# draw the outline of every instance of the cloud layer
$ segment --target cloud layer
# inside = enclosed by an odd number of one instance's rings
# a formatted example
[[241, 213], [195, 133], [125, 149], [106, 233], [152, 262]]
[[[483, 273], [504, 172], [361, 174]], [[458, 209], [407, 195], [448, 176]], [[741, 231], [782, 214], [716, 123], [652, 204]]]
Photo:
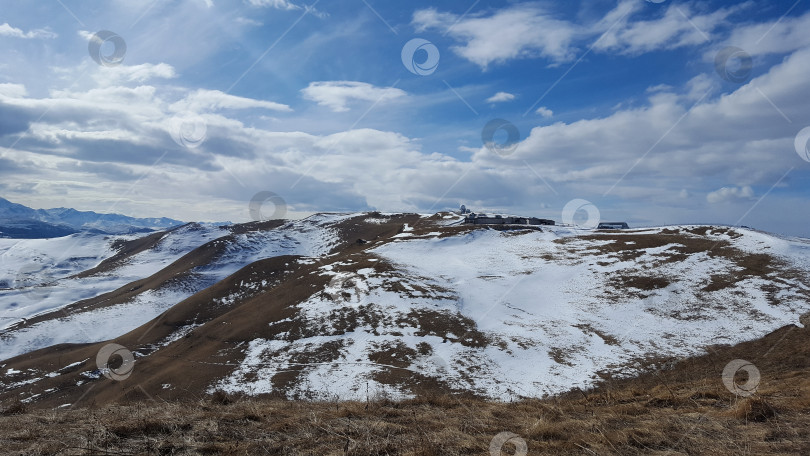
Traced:
[[[810, 12], [758, 20], [750, 3], [713, 7], [693, 2], [656, 4], [621, 0], [597, 11], [555, 9], [551, 3], [519, 3], [452, 12], [421, 4], [411, 10], [371, 9], [361, 3], [344, 17], [336, 8], [327, 16], [306, 15], [303, 4], [265, 0], [230, 5], [182, 2], [110, 15], [130, 19], [121, 25], [130, 50], [123, 65], [99, 67], [86, 55], [88, 28], [74, 23], [54, 30], [65, 40], [50, 40], [42, 27], [11, 20], [0, 28], [6, 75], [0, 82], [0, 195], [37, 207], [65, 206], [187, 219], [246, 221], [250, 197], [267, 189], [286, 199], [292, 213], [325, 210], [437, 211], [463, 203], [472, 208], [557, 218], [566, 202], [579, 197], [593, 202], [605, 217], [639, 224], [744, 220], [792, 233], [806, 229], [808, 164], [793, 150], [796, 133], [810, 124], [810, 110], [802, 95], [810, 92]], [[434, 75], [416, 76], [401, 65], [400, 50], [411, 34], [428, 37], [443, 54]], [[723, 79], [713, 66], [718, 49], [731, 45], [743, 48], [755, 62], [750, 76], [736, 84]], [[512, 120], [521, 134], [514, 152], [493, 151], [482, 144], [482, 128], [493, 118]], [[41, 52], [41, 46], [60, 46], [70, 41], [70, 52]], [[674, 55], [682, 60], [645, 80], [647, 73], [671, 63]], [[177, 29], [165, 35], [160, 21], [170, 21]], [[126, 28], [141, 15], [144, 29]], [[526, 111], [546, 90], [550, 95]], [[202, 36], [218, 37], [199, 45]]]
[[519, 3], [489, 14], [473, 14], [464, 16], [438, 11], [435, 7], [415, 11], [412, 22], [418, 32], [435, 29], [450, 35], [460, 43], [452, 48], [459, 55], [485, 69], [494, 64], [503, 64], [513, 59], [544, 58], [555, 64], [571, 61], [586, 50], [634, 55], [659, 50], [668, 50], [707, 43], [718, 28], [727, 25], [730, 16], [752, 6], [747, 3], [706, 13], [695, 12], [688, 4], [667, 6], [663, 14], [653, 19], [635, 20], [636, 16], [645, 10], [646, 3], [634, 0], [623, 0], [602, 17], [587, 24], [559, 18], [546, 8], [534, 3]]
[[341, 112], [348, 111], [351, 103], [358, 101], [370, 102], [374, 104], [387, 102], [407, 95], [403, 90], [391, 87], [385, 88], [376, 87], [368, 83], [353, 81], [319, 81], [311, 83], [301, 91], [304, 97], [330, 109], [335, 112]]

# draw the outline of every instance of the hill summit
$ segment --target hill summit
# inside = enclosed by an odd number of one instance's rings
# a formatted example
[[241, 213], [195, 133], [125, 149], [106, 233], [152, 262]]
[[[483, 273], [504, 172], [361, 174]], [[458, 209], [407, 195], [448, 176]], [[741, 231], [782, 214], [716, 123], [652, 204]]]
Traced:
[[[563, 226], [519, 227], [464, 224], [459, 214], [331, 213], [294, 221], [275, 220], [219, 227], [191, 224], [145, 236], [110, 237], [78, 235], [47, 241], [24, 241], [2, 245], [7, 257], [38, 258], [43, 271], [61, 264], [60, 274], [1, 291], [0, 398], [16, 397], [38, 407], [113, 402], [132, 396], [171, 400], [223, 392], [228, 394], [265, 395], [295, 399], [362, 399], [377, 395], [401, 399], [439, 391], [499, 399], [536, 398], [594, 386], [604, 379], [637, 375], [661, 360], [705, 354], [709, 348], [757, 339], [785, 325], [794, 324], [810, 307], [810, 288], [806, 287], [810, 242], [743, 229], [714, 226], [673, 226], [625, 230], [580, 230]], [[60, 255], [72, 244], [82, 245], [83, 258], [67, 263]]]

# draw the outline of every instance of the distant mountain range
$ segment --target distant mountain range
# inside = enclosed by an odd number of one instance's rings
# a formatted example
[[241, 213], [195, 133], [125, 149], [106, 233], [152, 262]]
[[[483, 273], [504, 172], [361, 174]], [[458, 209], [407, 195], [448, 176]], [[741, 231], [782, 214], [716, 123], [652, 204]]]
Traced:
[[59, 237], [85, 231], [110, 234], [126, 234], [161, 230], [184, 224], [184, 222], [167, 218], [135, 218], [117, 214], [101, 214], [90, 211], [80, 211], [70, 208], [35, 209], [0, 198], [0, 238], [14, 238], [33, 239]]

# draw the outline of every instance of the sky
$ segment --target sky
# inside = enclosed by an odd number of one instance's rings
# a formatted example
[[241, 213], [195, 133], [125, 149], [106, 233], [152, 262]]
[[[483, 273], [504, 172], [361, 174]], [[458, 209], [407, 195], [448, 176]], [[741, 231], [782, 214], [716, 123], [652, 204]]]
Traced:
[[628, 221], [632, 226], [701, 223], [743, 225], [784, 234], [810, 237], [810, 129], [810, 1], [693, 1], [657, 0], [386, 2], [379, 0], [218, 0], [86, 1], [58, 0], [54, 2], [5, 2], [0, 20], [0, 196], [35, 208], [68, 207], [142, 217], [170, 217], [186, 221], [248, 221], [255, 217], [298, 216], [320, 211], [436, 212], [466, 206], [474, 211], [544, 217], [588, 226], [596, 221]]

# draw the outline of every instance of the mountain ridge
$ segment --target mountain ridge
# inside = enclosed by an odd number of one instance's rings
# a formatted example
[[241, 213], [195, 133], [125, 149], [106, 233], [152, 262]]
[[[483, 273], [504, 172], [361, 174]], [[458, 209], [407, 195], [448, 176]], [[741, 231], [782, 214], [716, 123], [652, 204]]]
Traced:
[[[582, 231], [567, 227], [528, 229], [463, 225], [456, 214], [319, 214], [300, 221], [276, 221], [219, 227], [190, 224], [152, 237], [147, 248], [122, 244], [48, 286], [0, 292], [0, 307], [10, 319], [0, 331], [0, 348], [7, 359], [0, 361], [0, 390], [0, 398], [18, 397], [37, 407], [77, 403], [90, 388], [97, 403], [115, 402], [131, 395], [169, 400], [224, 391], [234, 394], [279, 395], [289, 398], [361, 398], [370, 393], [405, 398], [433, 391], [448, 391], [501, 399], [555, 395], [573, 388], [587, 388], [605, 376], [636, 375], [649, 366], [651, 355], [681, 357], [702, 354], [707, 346], [752, 340], [793, 322], [810, 309], [810, 287], [806, 287], [809, 245], [749, 230], [707, 226], [677, 226], [618, 231]], [[134, 354], [133, 376], [116, 383], [96, 363], [96, 356], [108, 343], [116, 343]], [[27, 293], [38, 293], [46, 305], [27, 315], [28, 306], [7, 307], [10, 302], [23, 302]], [[94, 297], [69, 300], [92, 284], [97, 287]]]
[[83, 231], [111, 234], [124, 234], [139, 233], [165, 229], [184, 224], [184, 222], [164, 217], [156, 218], [138, 218], [117, 214], [103, 214], [90, 211], [81, 211], [71, 208], [34, 209], [8, 200], [0, 197], [0, 236], [11, 238], [47, 238], [64, 236]]

